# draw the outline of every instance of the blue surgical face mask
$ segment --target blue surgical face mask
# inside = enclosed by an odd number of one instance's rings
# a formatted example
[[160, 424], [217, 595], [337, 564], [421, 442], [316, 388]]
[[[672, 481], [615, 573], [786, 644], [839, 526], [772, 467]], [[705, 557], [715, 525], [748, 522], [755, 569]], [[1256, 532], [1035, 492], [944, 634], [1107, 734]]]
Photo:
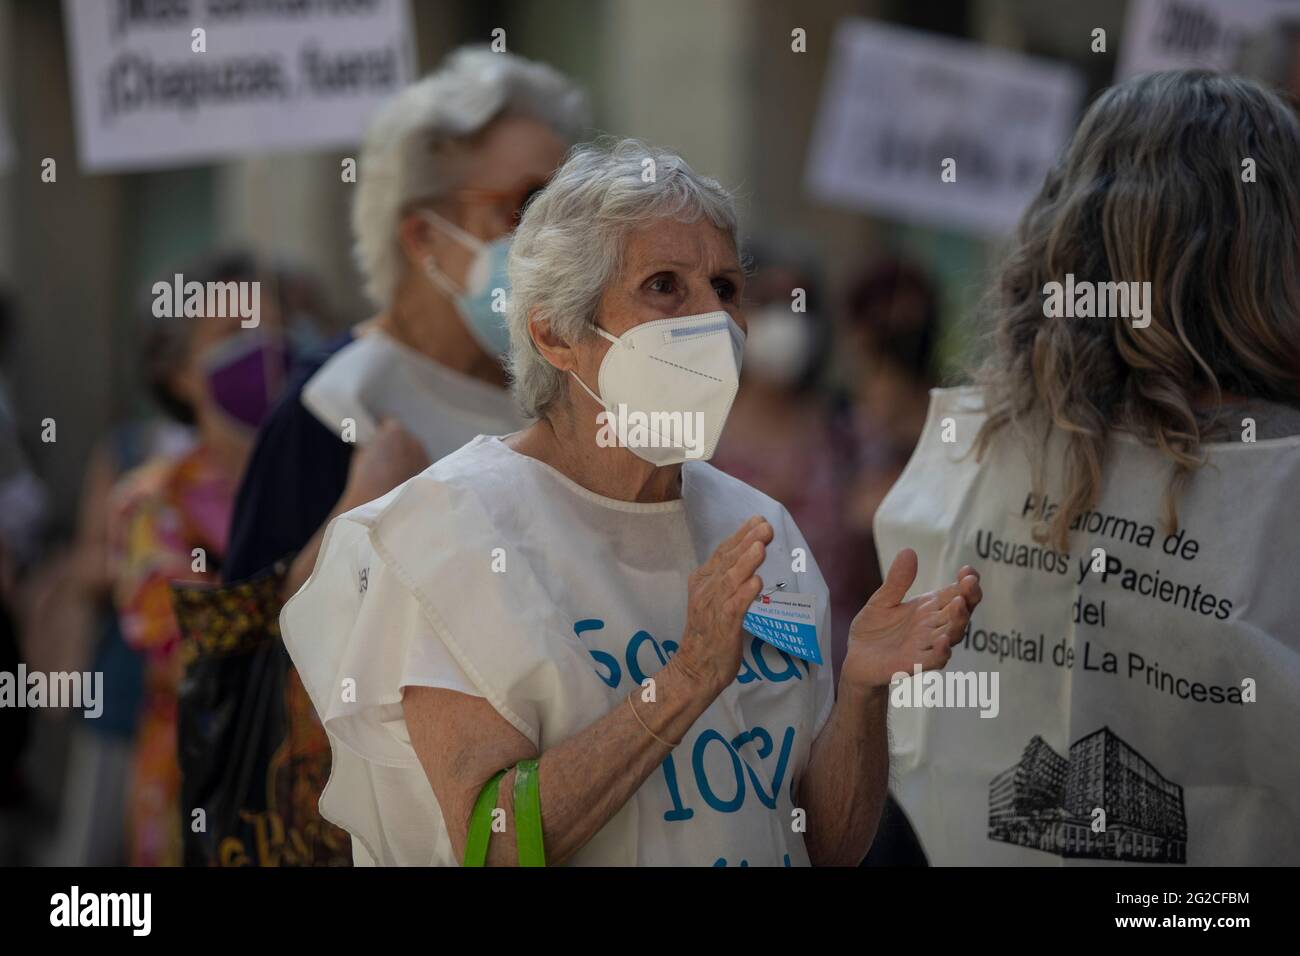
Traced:
[[423, 215], [430, 224], [446, 232], [473, 252], [474, 257], [468, 269], [464, 288], [459, 288], [441, 269], [431, 256], [425, 260], [424, 267], [429, 278], [455, 305], [465, 325], [485, 352], [497, 358], [504, 356], [509, 350], [509, 332], [506, 313], [506, 298], [509, 292], [507, 266], [510, 244], [508, 236], [485, 242], [435, 213], [426, 210]]

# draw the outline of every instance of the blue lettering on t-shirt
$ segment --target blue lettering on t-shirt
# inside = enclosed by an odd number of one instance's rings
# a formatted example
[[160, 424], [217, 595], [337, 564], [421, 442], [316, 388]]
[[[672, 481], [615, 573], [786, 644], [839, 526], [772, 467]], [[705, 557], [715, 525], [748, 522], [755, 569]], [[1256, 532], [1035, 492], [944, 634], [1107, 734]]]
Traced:
[[638, 656], [643, 645], [649, 642], [661, 666], [666, 666], [668, 660], [664, 650], [650, 633], [643, 630], [638, 630], [627, 646], [626, 653], [627, 672], [630, 678], [638, 685], [643, 685], [647, 676], [639, 665]]
[[[588, 649], [596, 663], [605, 667], [607, 673], [602, 673], [598, 668], [596, 672], [602, 681], [612, 688], [617, 688], [621, 682], [622, 676], [617, 659], [604, 651]], [[582, 619], [573, 624], [575, 635], [580, 638], [585, 632], [604, 629], [604, 622], [599, 619]]]
[[[772, 734], [763, 726], [755, 726], [730, 740], [713, 727], [705, 729], [695, 738], [690, 764], [698, 794], [710, 810], [719, 813], [734, 813], [743, 808], [751, 790], [759, 801], [768, 810], [774, 810], [788, 771], [796, 734], [795, 727], [787, 726], [782, 734], [770, 793], [763, 784], [764, 777], [740, 755], [740, 749], [753, 742], [758, 761], [767, 761], [776, 750]], [[616, 689], [622, 684], [624, 672], [636, 686], [647, 680], [646, 665], [654, 672], [666, 665], [680, 646], [674, 641], [659, 641], [647, 630], [637, 630], [626, 645], [621, 661], [613, 654], [589, 647], [597, 676], [608, 686]], [[810, 665], [804, 660], [802, 675], [793, 656], [754, 637], [742, 658], [736, 681], [742, 685], [757, 681], [780, 683], [810, 675]], [[666, 822], [681, 822], [693, 819], [696, 809], [686, 805], [680, 787], [673, 753], [668, 755], [661, 765], [670, 805], [663, 815]], [[719, 779], [710, 779], [704, 763], [709, 746], [721, 745], [731, 759], [732, 772]], [[605, 621], [593, 618], [574, 621], [574, 634], [580, 638], [588, 632], [604, 630]], [[647, 644], [652, 657], [643, 660]], [[727, 866], [723, 857], [713, 865]], [[794, 780], [789, 780], [792, 801]], [[780, 662], [770, 659], [774, 653]], [[786, 854], [785, 866], [791, 865]], [[749, 866], [742, 859], [738, 865]]]
[[[706, 730], [697, 737], [692, 756], [692, 764], [700, 794], [708, 805], [717, 812], [730, 813], [738, 811], [745, 800], [745, 785], [741, 760], [735, 750], [722, 734], [711, 728]], [[726, 749], [731, 758], [735, 775], [736, 791], [734, 797], [728, 800], [721, 800], [716, 796], [704, 770], [704, 754], [709, 743], [715, 740], [719, 741]]]
[[[750, 643], [747, 654], [743, 654], [735, 682], [744, 685], [758, 680], [780, 683], [793, 679], [803, 680], [805, 674], [811, 674], [808, 661], [798, 660], [804, 669], [804, 674], [800, 674], [795, 658], [755, 637]], [[649, 645], [660, 667], [665, 666], [680, 646], [676, 641], [665, 640], [661, 643], [649, 632], [643, 629], [635, 632], [625, 648], [623, 658], [628, 678], [637, 685], [642, 685], [648, 676], [642, 656], [645, 645]], [[610, 687], [617, 689], [621, 684], [624, 670], [615, 656], [605, 651], [587, 648], [597, 666], [595, 670], [600, 679]], [[586, 632], [604, 630], [604, 620], [592, 618], [575, 621], [573, 626], [575, 635], [581, 639]], [[773, 652], [779, 656], [782, 666], [778, 668], [769, 663], [768, 655]]]
[[[710, 727], [698, 736], [693, 747], [691, 765], [698, 791], [711, 810], [722, 813], [734, 813], [742, 808], [751, 786], [761, 804], [771, 810], [776, 810], [777, 798], [788, 769], [796, 735], [795, 728], [788, 726], [784, 732], [770, 794], [764, 787], [760, 775], [739, 754], [739, 749], [752, 740], [757, 743], [757, 758], [765, 761], [773, 754], [773, 739], [765, 727], [756, 726], [728, 741], [720, 732]], [[672, 806], [663, 816], [666, 821], [673, 822], [691, 819], [694, 810], [684, 805], [678, 782], [674, 756], [670, 753], [661, 765]], [[708, 746], [715, 741], [725, 747], [732, 761], [734, 779], [710, 780], [703, 762]], [[734, 785], [736, 794], [728, 799], [719, 798], [719, 791], [725, 792]]]

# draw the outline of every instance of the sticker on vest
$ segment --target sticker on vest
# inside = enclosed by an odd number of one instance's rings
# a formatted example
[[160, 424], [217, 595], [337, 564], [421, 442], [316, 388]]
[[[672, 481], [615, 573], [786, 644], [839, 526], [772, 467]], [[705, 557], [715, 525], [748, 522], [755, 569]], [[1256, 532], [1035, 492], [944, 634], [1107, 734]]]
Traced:
[[795, 594], [773, 591], [759, 595], [744, 616], [743, 629], [752, 635], [775, 647], [792, 655], [819, 665], [822, 661], [817, 634], [817, 615], [814, 595]]

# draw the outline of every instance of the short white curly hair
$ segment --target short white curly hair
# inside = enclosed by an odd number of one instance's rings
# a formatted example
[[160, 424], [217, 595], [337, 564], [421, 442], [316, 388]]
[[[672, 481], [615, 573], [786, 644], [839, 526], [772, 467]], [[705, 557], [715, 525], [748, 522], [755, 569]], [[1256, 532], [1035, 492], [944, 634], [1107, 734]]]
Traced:
[[358, 184], [352, 208], [354, 252], [369, 298], [380, 308], [390, 305], [403, 271], [403, 253], [396, 234], [403, 207], [412, 200], [439, 197], [457, 186], [463, 171], [455, 147], [480, 132], [503, 115], [523, 115], [546, 123], [567, 143], [576, 142], [591, 123], [585, 92], [556, 70], [544, 64], [482, 46], [467, 46], [455, 50], [436, 71], [400, 91], [380, 109], [368, 132], [360, 158]]
[[530, 314], [548, 321], [551, 330], [567, 343], [578, 343], [595, 334], [596, 309], [604, 290], [621, 269], [624, 238], [630, 229], [661, 218], [693, 223], [703, 217], [728, 234], [739, 249], [737, 212], [734, 197], [715, 180], [697, 174], [680, 156], [634, 139], [609, 139], [574, 147], [549, 184], [530, 201], [512, 241], [508, 267], [511, 290], [507, 310], [511, 341], [509, 364], [514, 398], [528, 418], [539, 418], [564, 391], [564, 374], [539, 354], [528, 329]]

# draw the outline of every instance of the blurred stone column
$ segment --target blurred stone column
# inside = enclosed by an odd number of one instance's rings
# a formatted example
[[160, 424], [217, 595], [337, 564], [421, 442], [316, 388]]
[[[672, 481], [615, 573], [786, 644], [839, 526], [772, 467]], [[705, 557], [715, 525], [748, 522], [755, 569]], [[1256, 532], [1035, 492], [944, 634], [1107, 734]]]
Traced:
[[[18, 313], [5, 364], [19, 416], [19, 431], [31, 451], [38, 471], [51, 489], [56, 518], [67, 527], [72, 520], [90, 450], [121, 405], [122, 394], [113, 387], [122, 356], [137, 347], [114, 324], [121, 275], [130, 267], [121, 249], [123, 176], [82, 175], [77, 156], [61, 4], [24, 1], [8, 4], [8, 53], [1, 61], [13, 88], [8, 119], [18, 155], [5, 184], [8, 191], [4, 212], [10, 243], [7, 254]], [[42, 182], [42, 162], [49, 157], [57, 163], [57, 181]], [[41, 442], [43, 419], [55, 420], [57, 441]]]
[[[818, 3], [792, 4], [775, 0], [760, 0], [752, 5], [755, 17], [754, 64], [749, 77], [751, 120], [762, 146], [754, 155], [753, 201], [756, 217], [766, 235], [811, 242], [821, 255], [829, 290], [839, 287], [877, 247], [877, 236], [870, 220], [860, 213], [818, 203], [809, 197], [803, 184], [837, 23], [848, 17], [879, 17], [881, 4], [878, 0], [824, 0]], [[804, 30], [805, 53], [792, 50], [794, 30]]]
[[[674, 0], [650, 4], [626, 0], [615, 0], [607, 7], [601, 47], [603, 80], [595, 91], [602, 117], [611, 132], [633, 135], [679, 150], [693, 166], [739, 192], [745, 234], [808, 240], [821, 255], [830, 281], [839, 280], [871, 246], [872, 230], [866, 217], [810, 202], [803, 189], [804, 171], [835, 25], [842, 17], [877, 15], [880, 4], [874, 0], [833, 0], [797, 5], [779, 0], [720, 0], [708, 3]], [[792, 49], [795, 29], [803, 30], [805, 53]]]
[[754, 73], [764, 65], [753, 57], [753, 35], [757, 26], [754, 4], [743, 0], [660, 0], [651, 4], [634, 0], [613, 0], [605, 14], [606, 28], [593, 41], [601, 44], [602, 79], [595, 91], [603, 120], [611, 133], [634, 136], [679, 152], [698, 172], [718, 178], [725, 186], [747, 188], [753, 184], [756, 143], [750, 121], [752, 99], [759, 93]]
[[341, 162], [344, 156], [358, 157], [358, 149], [332, 154], [281, 154], [240, 159], [217, 167], [214, 197], [215, 242], [219, 247], [245, 246], [272, 258], [307, 268], [319, 278], [342, 326], [363, 319], [368, 311], [350, 255], [350, 203], [355, 184], [341, 181]]

